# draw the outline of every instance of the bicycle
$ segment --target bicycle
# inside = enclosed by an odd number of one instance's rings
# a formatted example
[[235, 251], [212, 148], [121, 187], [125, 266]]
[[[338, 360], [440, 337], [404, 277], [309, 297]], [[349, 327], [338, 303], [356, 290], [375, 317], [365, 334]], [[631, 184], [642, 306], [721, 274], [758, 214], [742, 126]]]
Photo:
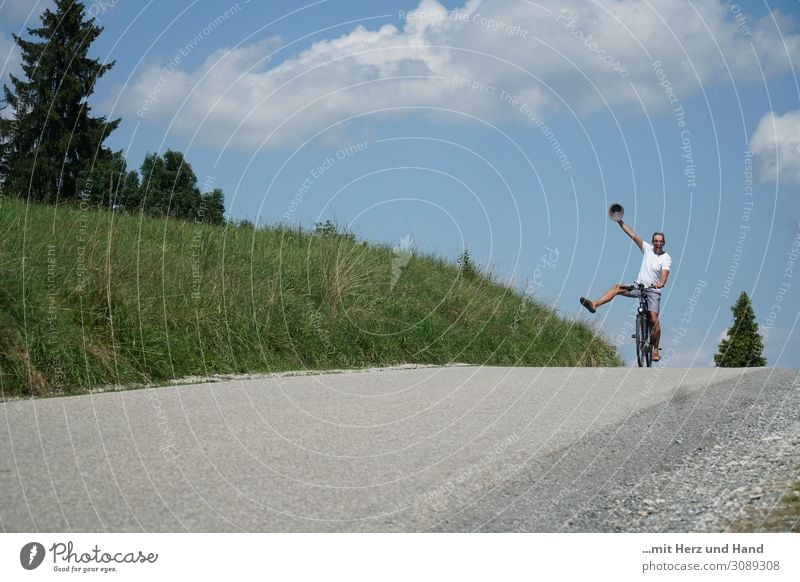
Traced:
[[635, 332], [631, 337], [635, 340], [638, 367], [652, 367], [652, 324], [649, 310], [647, 306], [647, 299], [646, 290], [655, 288], [654, 284], [648, 287], [638, 282], [637, 284], [620, 287], [628, 291], [637, 290], [640, 292], [637, 312]]

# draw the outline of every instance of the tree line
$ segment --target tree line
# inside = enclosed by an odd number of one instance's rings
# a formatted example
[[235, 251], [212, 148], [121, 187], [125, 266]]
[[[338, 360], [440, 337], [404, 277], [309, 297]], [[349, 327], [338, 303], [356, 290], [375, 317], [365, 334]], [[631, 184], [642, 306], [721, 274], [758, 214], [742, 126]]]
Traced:
[[89, 48], [103, 30], [92, 17], [87, 19], [84, 3], [72, 0], [55, 0], [55, 9], [43, 11], [40, 28], [28, 28], [29, 40], [12, 35], [21, 52], [23, 76], [9, 75], [11, 87], [4, 85], [0, 123], [0, 193], [45, 204], [88, 203], [99, 207], [220, 224], [224, 222], [224, 193], [218, 188], [205, 192], [200, 191], [196, 175], [182, 153], [168, 149], [162, 156], [152, 152], [146, 156], [138, 172], [129, 168], [121, 150], [114, 152], [102, 144], [118, 126], [121, 119], [109, 120], [102, 116], [95, 117], [88, 102], [97, 81], [114, 66], [114, 62], [104, 63], [89, 57]]

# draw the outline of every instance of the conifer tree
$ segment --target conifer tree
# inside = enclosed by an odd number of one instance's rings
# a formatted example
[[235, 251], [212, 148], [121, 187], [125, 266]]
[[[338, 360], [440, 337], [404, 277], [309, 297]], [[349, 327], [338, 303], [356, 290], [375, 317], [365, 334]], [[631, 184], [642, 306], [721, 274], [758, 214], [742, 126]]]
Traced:
[[714, 356], [715, 364], [719, 367], [759, 367], [767, 365], [766, 359], [762, 356], [763, 346], [762, 338], [758, 331], [755, 315], [750, 299], [746, 293], [742, 291], [735, 305], [731, 308], [733, 313], [733, 324], [727, 333], [727, 337], [722, 339], [718, 347], [718, 352]]
[[11, 87], [3, 86], [5, 105], [11, 109], [11, 117], [0, 121], [0, 140], [5, 153], [1, 170], [5, 181], [4, 190], [10, 194], [37, 201], [54, 203], [58, 200], [77, 200], [83, 182], [97, 161], [108, 162], [112, 153], [101, 146], [104, 140], [117, 126], [120, 120], [108, 121], [103, 117], [92, 117], [87, 100], [92, 94], [97, 80], [113, 66], [113, 62], [105, 64], [88, 57], [89, 47], [103, 30], [92, 18], [87, 20], [83, 3], [72, 0], [54, 0], [54, 10], [46, 9], [41, 17], [42, 27], [28, 29], [28, 35], [42, 40], [28, 40], [12, 35], [21, 52], [24, 80], [10, 75]]

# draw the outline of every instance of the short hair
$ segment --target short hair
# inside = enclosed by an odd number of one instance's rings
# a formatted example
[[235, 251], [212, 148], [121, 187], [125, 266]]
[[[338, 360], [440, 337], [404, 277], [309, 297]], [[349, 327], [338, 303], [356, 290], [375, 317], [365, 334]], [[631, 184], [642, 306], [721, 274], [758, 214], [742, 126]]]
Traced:
[[660, 235], [663, 239], [665, 244], [666, 240], [664, 233], [659, 231], [655, 231], [657, 232], [654, 232], [651, 238], [651, 243], [655, 236]]

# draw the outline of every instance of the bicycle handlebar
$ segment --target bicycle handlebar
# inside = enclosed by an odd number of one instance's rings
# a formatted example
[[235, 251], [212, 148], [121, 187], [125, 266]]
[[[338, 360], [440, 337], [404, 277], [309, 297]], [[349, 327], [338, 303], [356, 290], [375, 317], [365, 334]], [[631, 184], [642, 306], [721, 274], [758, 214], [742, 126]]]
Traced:
[[629, 291], [636, 289], [642, 291], [646, 289], [655, 289], [657, 288], [655, 284], [652, 284], [646, 287], [645, 284], [637, 283], [632, 285], [623, 285], [619, 287]]

